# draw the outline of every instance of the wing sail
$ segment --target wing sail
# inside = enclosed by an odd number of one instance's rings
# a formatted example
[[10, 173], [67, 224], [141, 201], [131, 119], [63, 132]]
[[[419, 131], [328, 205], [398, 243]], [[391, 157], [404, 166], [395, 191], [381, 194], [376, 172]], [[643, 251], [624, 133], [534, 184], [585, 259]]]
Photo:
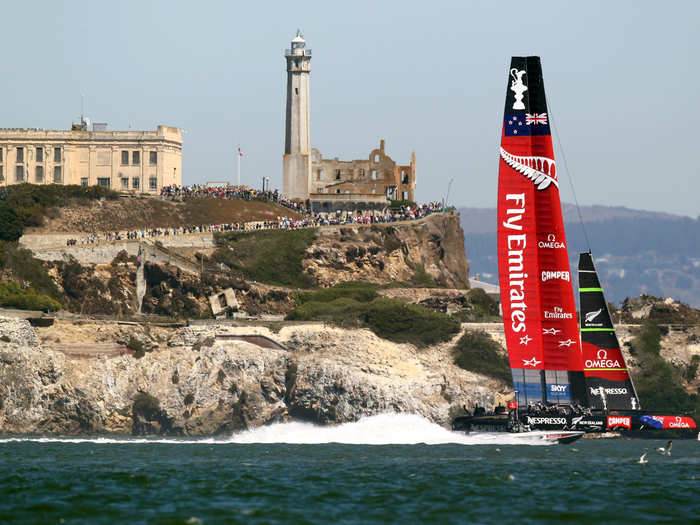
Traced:
[[572, 373], [581, 375], [583, 367], [556, 170], [540, 61], [539, 57], [513, 57], [509, 68], [499, 164], [498, 207], [498, 245], [499, 275], [506, 339], [515, 388], [521, 406], [533, 402], [571, 403], [580, 400], [580, 388], [572, 392]]

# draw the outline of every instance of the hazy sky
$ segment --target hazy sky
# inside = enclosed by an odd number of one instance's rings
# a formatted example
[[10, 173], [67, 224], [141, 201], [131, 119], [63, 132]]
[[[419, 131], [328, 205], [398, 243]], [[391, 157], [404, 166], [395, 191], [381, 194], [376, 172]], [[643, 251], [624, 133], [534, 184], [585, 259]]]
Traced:
[[[451, 178], [455, 178], [449, 200], [457, 205], [491, 207], [496, 201], [498, 150], [510, 55], [541, 55], [550, 106], [581, 204], [617, 205], [697, 216], [700, 187], [697, 130], [700, 123], [699, 2], [489, 1], [262, 2], [152, 1], [89, 1], [2, 2], [3, 81], [0, 85], [0, 127], [68, 128], [80, 113], [80, 93], [86, 94], [86, 112], [95, 122], [109, 122], [109, 129], [152, 129], [159, 123], [184, 128], [183, 171], [185, 183], [234, 179], [234, 149], [239, 143], [244, 152], [242, 182], [257, 186], [262, 176], [270, 176], [273, 187], [281, 187], [286, 80], [284, 50], [299, 27], [313, 52], [311, 82], [311, 143], [325, 155], [348, 159], [365, 158], [383, 137], [394, 160], [406, 164], [415, 148], [418, 162], [418, 200], [441, 199]], [[563, 168], [561, 152], [557, 150], [563, 200], [573, 201]]]

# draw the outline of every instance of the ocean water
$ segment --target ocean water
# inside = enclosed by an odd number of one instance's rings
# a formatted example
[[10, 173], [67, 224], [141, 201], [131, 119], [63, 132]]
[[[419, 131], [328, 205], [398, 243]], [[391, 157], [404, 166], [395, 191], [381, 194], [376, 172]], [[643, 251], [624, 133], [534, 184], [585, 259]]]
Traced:
[[[156, 524], [265, 523], [533, 523], [537, 522], [604, 523], [698, 523], [700, 519], [700, 441], [675, 441], [670, 458], [655, 451], [665, 441], [639, 440], [582, 440], [570, 445], [543, 445], [540, 441], [501, 436], [467, 436], [450, 432], [414, 415], [383, 415], [336, 427], [320, 427], [299, 423], [281, 424], [245, 432], [226, 439], [141, 439], [0, 437], [0, 523], [152, 523]], [[648, 464], [640, 465], [637, 459], [647, 450]]]

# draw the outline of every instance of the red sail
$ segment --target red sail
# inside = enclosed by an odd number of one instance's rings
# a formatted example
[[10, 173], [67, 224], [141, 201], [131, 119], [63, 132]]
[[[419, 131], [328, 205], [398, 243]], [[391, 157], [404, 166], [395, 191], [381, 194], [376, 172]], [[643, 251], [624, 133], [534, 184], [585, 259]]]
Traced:
[[579, 371], [583, 368], [574, 300], [549, 122], [539, 57], [513, 57], [509, 71], [499, 164], [498, 209], [498, 242], [499, 276], [507, 347], [516, 390], [521, 404], [537, 400], [571, 403], [572, 395], [568, 371]]

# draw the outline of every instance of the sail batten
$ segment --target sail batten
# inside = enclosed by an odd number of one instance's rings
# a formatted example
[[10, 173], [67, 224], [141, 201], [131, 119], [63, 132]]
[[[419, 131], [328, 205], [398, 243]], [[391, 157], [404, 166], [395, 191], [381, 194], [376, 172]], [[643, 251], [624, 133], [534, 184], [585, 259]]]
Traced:
[[540, 62], [539, 57], [513, 57], [509, 69], [499, 163], [498, 210], [498, 243], [499, 277], [507, 347], [518, 401], [522, 404], [533, 402], [570, 403], [576, 400], [581, 401], [581, 385], [573, 385], [572, 378], [582, 377], [583, 365], [559, 193], [557, 176]]

